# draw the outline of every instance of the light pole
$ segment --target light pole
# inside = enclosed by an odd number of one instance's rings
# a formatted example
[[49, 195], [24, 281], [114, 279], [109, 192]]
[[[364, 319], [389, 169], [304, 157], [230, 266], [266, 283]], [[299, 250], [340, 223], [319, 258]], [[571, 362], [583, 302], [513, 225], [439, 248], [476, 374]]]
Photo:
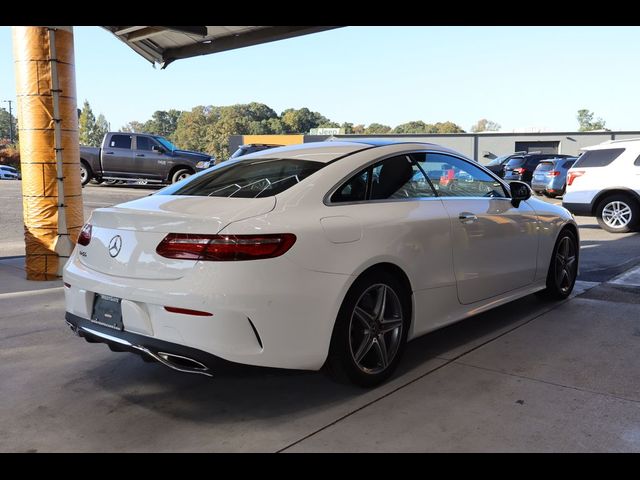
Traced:
[[10, 137], [10, 141], [13, 145], [13, 126], [12, 105], [12, 100], [6, 100], [2, 101], [9, 104], [9, 121]]

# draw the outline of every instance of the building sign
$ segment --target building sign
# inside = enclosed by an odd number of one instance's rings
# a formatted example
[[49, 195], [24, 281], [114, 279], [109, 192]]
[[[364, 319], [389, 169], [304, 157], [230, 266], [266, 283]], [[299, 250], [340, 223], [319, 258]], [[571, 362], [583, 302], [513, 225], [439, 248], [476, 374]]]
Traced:
[[310, 135], [337, 135], [346, 133], [344, 128], [312, 128], [309, 132]]

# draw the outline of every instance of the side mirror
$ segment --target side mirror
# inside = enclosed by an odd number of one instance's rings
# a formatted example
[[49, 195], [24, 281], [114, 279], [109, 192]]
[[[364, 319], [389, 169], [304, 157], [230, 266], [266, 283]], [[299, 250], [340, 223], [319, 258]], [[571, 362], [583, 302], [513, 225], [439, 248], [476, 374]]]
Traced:
[[162, 147], [158, 145], [153, 145], [152, 147], [152, 151], [159, 153], [165, 153], [165, 149]]
[[532, 193], [531, 189], [528, 184], [518, 181], [514, 181], [509, 183], [510, 190], [511, 194], [511, 202], [515, 208], [519, 207], [520, 202], [526, 200], [530, 198]]

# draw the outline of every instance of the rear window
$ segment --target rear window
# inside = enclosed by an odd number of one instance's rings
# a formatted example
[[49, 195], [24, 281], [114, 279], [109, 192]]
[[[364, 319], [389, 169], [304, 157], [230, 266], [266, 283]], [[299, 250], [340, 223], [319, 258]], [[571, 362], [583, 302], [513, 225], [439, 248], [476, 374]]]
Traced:
[[520, 157], [516, 157], [518, 158], [513, 158], [508, 161], [506, 167], [509, 168], [514, 168], [521, 167], [525, 162], [524, 158]]
[[603, 149], [587, 151], [575, 161], [574, 167], [578, 168], [597, 167], [607, 166], [622, 154], [626, 150], [623, 148], [617, 148], [613, 149]]
[[571, 160], [564, 162], [561, 166], [561, 168], [566, 169], [568, 170], [575, 162], [575, 160]]
[[542, 162], [537, 166], [536, 171], [550, 171], [554, 169], [554, 163], [552, 162], [548, 162], [544, 161], [546, 162]]
[[169, 195], [253, 198], [267, 197], [279, 194], [317, 171], [325, 165], [324, 163], [304, 160], [290, 159], [260, 159], [251, 161], [239, 161], [206, 171], [174, 186], [165, 188], [157, 194]]

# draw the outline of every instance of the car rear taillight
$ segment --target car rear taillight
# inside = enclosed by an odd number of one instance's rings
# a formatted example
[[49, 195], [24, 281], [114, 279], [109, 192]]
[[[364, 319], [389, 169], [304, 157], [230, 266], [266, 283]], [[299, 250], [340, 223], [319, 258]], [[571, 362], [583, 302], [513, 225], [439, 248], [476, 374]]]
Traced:
[[81, 231], [77, 240], [77, 243], [81, 245], [86, 246], [90, 244], [92, 233], [92, 225], [90, 224], [86, 224]]
[[561, 175], [559, 171], [551, 171], [547, 173], [547, 176], [554, 177]]
[[193, 310], [189, 309], [181, 308], [177, 307], [165, 306], [164, 309], [169, 312], [187, 315], [200, 316], [213, 316], [213, 314], [209, 312]]
[[567, 185], [571, 186], [574, 180], [579, 177], [585, 174], [586, 172], [581, 170], [577, 170], [575, 171], [569, 171], [568, 174], [567, 181]]
[[262, 259], [278, 257], [290, 249], [296, 240], [296, 236], [291, 234], [233, 235], [217, 235], [169, 233], [156, 248], [156, 253], [161, 256], [167, 258], [190, 260], [217, 261], [238, 261]]
[[513, 171], [514, 172], [517, 174], [521, 175], [525, 173], [525, 168], [514, 168]]

